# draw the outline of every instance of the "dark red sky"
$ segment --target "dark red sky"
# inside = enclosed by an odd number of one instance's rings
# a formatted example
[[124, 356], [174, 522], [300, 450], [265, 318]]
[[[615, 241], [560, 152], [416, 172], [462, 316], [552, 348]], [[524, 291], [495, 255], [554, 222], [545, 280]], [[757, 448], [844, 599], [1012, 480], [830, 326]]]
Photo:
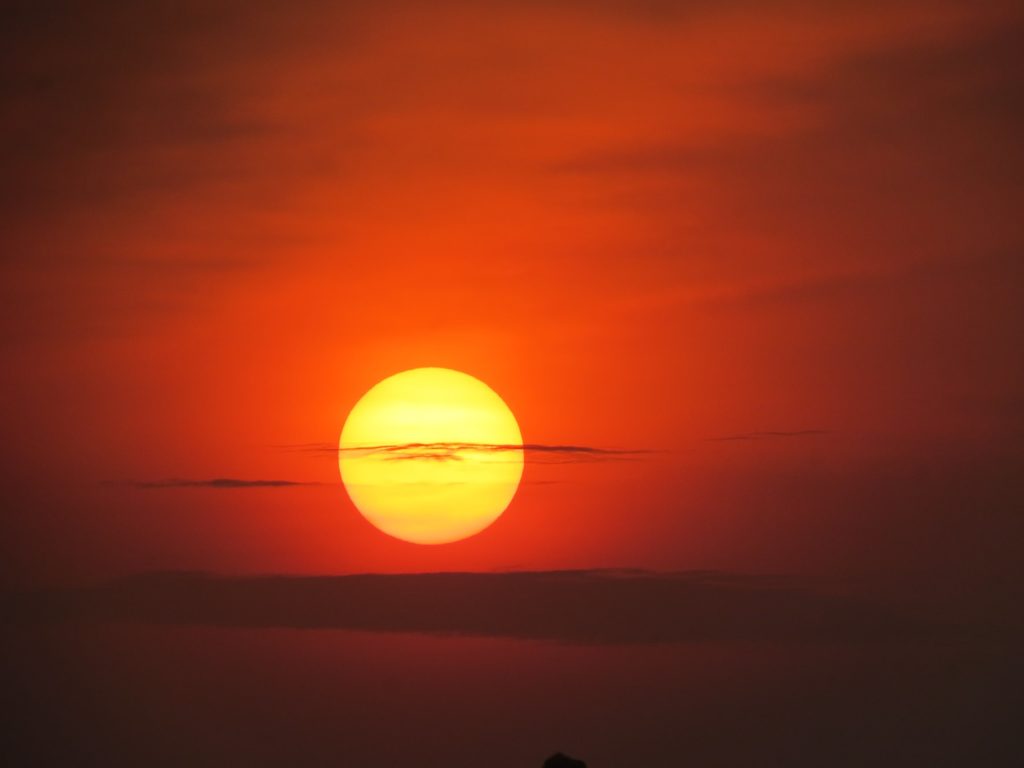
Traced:
[[[157, 568], [300, 573], [617, 566], [1019, 578], [1024, 369], [1022, 178], [1024, 16], [1015, 2], [565, 2], [19, 3], [6, 12], [2, 35], [0, 220], [3, 459], [3, 577], [10, 582], [65, 582]], [[388, 374], [426, 364], [458, 368], [489, 382], [514, 410], [527, 442], [659, 450], [638, 460], [528, 466], [522, 490], [498, 524], [465, 543], [426, 549], [388, 539], [363, 522], [343, 493], [333, 458], [280, 447], [336, 441], [347, 412], [364, 391]], [[140, 489], [127, 483], [172, 478], [286, 479], [322, 485], [242, 489]]]

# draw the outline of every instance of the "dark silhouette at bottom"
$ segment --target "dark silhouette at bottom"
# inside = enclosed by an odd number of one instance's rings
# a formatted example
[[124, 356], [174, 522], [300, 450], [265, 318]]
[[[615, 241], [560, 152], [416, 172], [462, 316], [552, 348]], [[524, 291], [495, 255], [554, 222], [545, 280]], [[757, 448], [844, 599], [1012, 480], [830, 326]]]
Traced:
[[562, 753], [557, 753], [546, 759], [542, 768], [587, 768], [586, 763], [580, 760], [572, 758]]

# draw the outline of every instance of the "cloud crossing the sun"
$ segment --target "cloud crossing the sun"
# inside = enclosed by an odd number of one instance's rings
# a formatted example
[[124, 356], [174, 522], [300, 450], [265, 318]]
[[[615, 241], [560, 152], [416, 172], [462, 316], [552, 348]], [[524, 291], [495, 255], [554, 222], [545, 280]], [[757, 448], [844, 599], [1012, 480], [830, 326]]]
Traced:
[[[381, 457], [389, 461], [458, 462], [475, 455], [499, 455], [522, 451], [533, 463], [556, 464], [593, 463], [616, 461], [637, 461], [647, 456], [671, 451], [644, 449], [607, 448], [572, 444], [515, 443], [437, 442], [386, 443], [343, 448], [331, 443], [311, 443], [276, 446], [289, 452], [367, 457]], [[324, 485], [320, 482], [279, 479], [201, 478], [175, 478], [153, 480], [105, 481], [105, 485], [145, 489], [220, 489], [285, 488]], [[770, 440], [830, 435], [831, 431], [821, 429], [783, 430], [745, 432], [705, 438], [703, 442], [730, 442]]]
[[[625, 461], [637, 461], [647, 456], [671, 451], [647, 449], [605, 448], [573, 444], [513, 443], [437, 442], [386, 443], [343, 448], [331, 443], [311, 443], [276, 446], [284, 451], [302, 453], [378, 457], [391, 461], [459, 462], [475, 455], [499, 455], [522, 451], [533, 463], [552, 464], [565, 464]], [[145, 489], [229, 489], [282, 488], [324, 485], [320, 482], [279, 479], [245, 479], [225, 477], [209, 478], [174, 478], [154, 480], [106, 481], [105, 485]], [[820, 429], [753, 431], [705, 438], [703, 442], [730, 442], [772, 440], [830, 435], [831, 431]]]
[[655, 452], [647, 449], [623, 449], [564, 444], [542, 444], [538, 443], [508, 444], [460, 442], [412, 442], [408, 443], [380, 444], [344, 448], [328, 443], [315, 443], [283, 447], [287, 450], [301, 452], [343, 454], [354, 456], [382, 456], [389, 460], [461, 461], [474, 454], [499, 454], [523, 451], [535, 461], [546, 463], [580, 463], [604, 461], [623, 461], [634, 460], [643, 455]]

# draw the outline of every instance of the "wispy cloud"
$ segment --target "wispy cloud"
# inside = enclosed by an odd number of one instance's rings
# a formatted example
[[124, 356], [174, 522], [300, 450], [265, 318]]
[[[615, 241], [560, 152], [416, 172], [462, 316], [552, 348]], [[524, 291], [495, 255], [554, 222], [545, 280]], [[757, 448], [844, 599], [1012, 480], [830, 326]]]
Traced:
[[[524, 452], [534, 463], [553, 464], [569, 464], [617, 461], [637, 461], [648, 455], [672, 452], [647, 449], [604, 448], [570, 444], [548, 444], [534, 443], [516, 444], [457, 442], [438, 441], [379, 444], [343, 448], [331, 443], [311, 443], [276, 446], [280, 449], [291, 452], [362, 457], [380, 457], [388, 461], [461, 462], [475, 455], [498, 455]], [[151, 480], [105, 481], [105, 485], [147, 489], [203, 488], [218, 489], [279, 488], [324, 485], [320, 482], [279, 479], [246, 479], [219, 477], [215, 478], [170, 478]], [[790, 431], [756, 431], [704, 438], [706, 442], [752, 441], [817, 436], [830, 434], [828, 430], [809, 429]]]
[[511, 444], [459, 442], [411, 442], [409, 443], [381, 444], [342, 448], [331, 443], [316, 443], [282, 446], [286, 450], [298, 452], [344, 454], [355, 456], [382, 456], [388, 460], [461, 461], [472, 454], [508, 454], [521, 451], [535, 459], [548, 463], [568, 463], [625, 460], [632, 460], [654, 451], [643, 449], [616, 449], [564, 444], [541, 444], [535, 443]]
[[816, 584], [778, 577], [702, 572], [660, 574], [637, 571], [559, 571], [553, 572], [453, 573], [320, 577], [278, 576], [234, 578], [198, 573], [159, 573], [139, 575], [88, 590], [49, 595], [44, 601], [27, 601], [21, 610], [26, 617], [38, 615], [213, 626], [320, 628], [514, 638], [588, 644], [682, 643], [714, 641], [757, 641], [850, 642], [913, 637], [944, 637], [954, 629], [948, 617], [921, 617], [880, 600], [828, 592]]
[[226, 478], [198, 479], [173, 478], [159, 480], [147, 481], [109, 481], [106, 485], [116, 485], [144, 489], [181, 488], [202, 488], [225, 489], [292, 487], [317, 485], [321, 483], [275, 479], [248, 479]]
[[802, 437], [821, 436], [831, 434], [829, 430], [815, 429], [808, 429], [806, 430], [782, 431], [756, 431], [720, 436], [706, 438], [705, 440], [709, 442], [742, 441], [748, 441], [778, 439]]

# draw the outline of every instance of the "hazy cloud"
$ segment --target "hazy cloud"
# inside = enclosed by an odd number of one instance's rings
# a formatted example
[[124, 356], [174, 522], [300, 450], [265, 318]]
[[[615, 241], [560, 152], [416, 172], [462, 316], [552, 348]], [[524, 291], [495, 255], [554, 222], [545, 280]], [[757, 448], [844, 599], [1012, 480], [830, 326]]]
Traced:
[[233, 578], [197, 573], [159, 573], [138, 575], [91, 589], [50, 594], [40, 601], [21, 602], [20, 616], [215, 626], [320, 628], [518, 638], [575, 643], [677, 643], [719, 641], [855, 642], [916, 637], [949, 637], [958, 632], [955, 612], [948, 608], [932, 613], [874, 597], [829, 592], [789, 579], [708, 572], [661, 574], [638, 571], [559, 571], [551, 572], [448, 573], [319, 577], [271, 576]]
[[107, 485], [118, 485], [144, 489], [175, 488], [204, 488], [227, 489], [252, 488], [287, 487], [318, 485], [321, 483], [275, 479], [248, 479], [226, 478], [198, 479], [169, 478], [164, 480], [143, 481], [108, 482]]
[[831, 434], [828, 430], [814, 429], [806, 430], [782, 431], [756, 431], [720, 436], [705, 438], [709, 442], [738, 441], [745, 441], [813, 436], [819, 436]]
[[287, 450], [301, 452], [337, 454], [342, 453], [355, 456], [383, 455], [387, 460], [461, 461], [467, 455], [477, 453], [498, 454], [522, 451], [533, 458], [548, 463], [567, 463], [624, 460], [629, 460], [654, 452], [646, 449], [612, 449], [578, 445], [529, 443], [513, 444], [454, 442], [411, 442], [409, 443], [383, 444], [346, 448], [328, 443], [315, 443], [290, 446], [282, 446]]

